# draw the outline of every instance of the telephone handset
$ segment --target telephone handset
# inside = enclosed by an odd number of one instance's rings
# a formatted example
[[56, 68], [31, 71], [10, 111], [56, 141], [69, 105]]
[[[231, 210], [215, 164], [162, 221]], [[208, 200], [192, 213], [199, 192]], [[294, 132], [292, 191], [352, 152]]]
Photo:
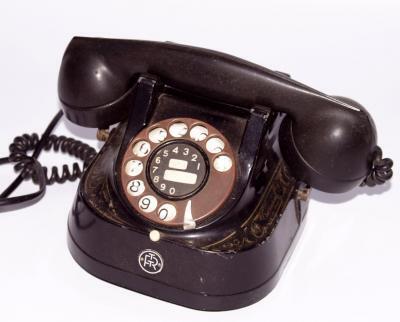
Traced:
[[169, 86], [215, 101], [265, 112], [270, 109], [288, 114], [280, 135], [282, 153], [297, 178], [320, 190], [332, 192], [343, 192], [361, 183], [371, 173], [371, 163], [376, 147], [376, 132], [372, 119], [363, 107], [351, 100], [326, 95], [293, 80], [286, 75], [272, 71], [237, 58], [213, 51], [168, 43], [160, 43], [145, 41], [114, 40], [75, 38], [68, 47], [61, 66], [59, 82], [59, 95], [66, 116], [72, 121], [83, 126], [98, 127], [105, 127], [125, 119], [130, 108], [131, 97], [140, 74], [152, 74]]
[[[291, 79], [287, 74], [275, 72], [232, 56], [209, 50], [169, 43], [76, 37], [69, 44], [61, 64], [58, 89], [62, 109], [68, 119], [82, 126], [99, 128], [105, 142], [99, 154], [79, 141], [50, 135], [51, 130], [63, 114], [59, 112], [41, 139], [26, 135], [16, 139], [10, 149], [11, 157], [0, 159], [0, 163], [15, 162], [22, 175], [0, 196], [0, 208], [38, 199], [43, 195], [46, 184], [75, 179], [83, 174], [75, 163], [72, 173], [64, 167], [62, 176], [53, 168], [50, 178], [36, 160], [40, 150], [52, 147], [82, 158], [85, 169], [68, 222], [68, 245], [75, 260], [91, 274], [118, 285], [171, 302], [193, 308], [207, 310], [227, 310], [249, 305], [264, 297], [275, 285], [302, 229], [311, 187], [328, 192], [345, 192], [358, 185], [382, 184], [392, 176], [392, 160], [382, 158], [382, 152], [378, 146], [374, 123], [365, 108], [351, 99], [326, 95]], [[41, 187], [36, 195], [9, 198], [23, 178], [32, 177]], [[31, 158], [25, 153], [30, 149], [36, 149]]]

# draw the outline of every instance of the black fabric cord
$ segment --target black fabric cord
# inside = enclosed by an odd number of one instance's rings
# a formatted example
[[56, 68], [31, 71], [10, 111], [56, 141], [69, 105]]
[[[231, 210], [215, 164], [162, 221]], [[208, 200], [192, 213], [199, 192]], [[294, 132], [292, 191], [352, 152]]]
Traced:
[[[31, 205], [43, 197], [46, 189], [46, 185], [50, 185], [54, 183], [63, 183], [66, 181], [74, 181], [82, 176], [83, 172], [96, 155], [96, 150], [85, 143], [63, 136], [50, 135], [63, 115], [62, 111], [59, 111], [52, 120], [40, 139], [36, 133], [30, 135], [26, 134], [16, 137], [9, 148], [11, 156], [0, 159], [0, 165], [8, 163], [15, 163], [14, 168], [19, 174], [15, 180], [0, 194], [0, 212], [11, 210]], [[61, 175], [56, 167], [52, 167], [50, 176], [48, 173], [48, 169], [40, 164], [37, 160], [43, 149], [47, 151], [51, 149], [63, 152], [83, 160], [83, 169], [75, 162], [70, 170], [67, 165], [63, 165]], [[13, 197], [9, 197], [18, 187], [23, 181], [31, 178], [35, 184], [39, 185], [39, 190], [34, 193]], [[33, 150], [32, 156], [28, 156], [28, 152]]]
[[383, 184], [393, 176], [393, 172], [392, 169], [393, 165], [393, 161], [389, 158], [382, 158], [382, 152], [381, 148], [377, 146], [374, 152], [370, 174], [367, 176], [361, 185], [362, 186], [366, 185], [372, 187], [376, 185]]

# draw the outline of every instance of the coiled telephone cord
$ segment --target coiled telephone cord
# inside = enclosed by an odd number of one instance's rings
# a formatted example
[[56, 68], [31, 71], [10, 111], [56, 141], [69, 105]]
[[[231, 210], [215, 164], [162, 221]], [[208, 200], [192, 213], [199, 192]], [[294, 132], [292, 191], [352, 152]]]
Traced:
[[[45, 193], [46, 186], [55, 183], [63, 183], [67, 181], [74, 181], [82, 176], [84, 171], [96, 155], [97, 153], [95, 149], [80, 141], [62, 136], [51, 135], [51, 133], [63, 115], [62, 111], [59, 111], [53, 119], [40, 139], [38, 134], [24, 134], [15, 138], [13, 142], [9, 147], [10, 155], [4, 158], [0, 158], [0, 165], [8, 163], [15, 163], [14, 168], [19, 174], [15, 180], [0, 194], [0, 211], [5, 211], [19, 208], [30, 205], [40, 199]], [[83, 165], [81, 168], [78, 163], [74, 162], [71, 170], [65, 163], [61, 170], [54, 166], [51, 168], [50, 175], [47, 167], [41, 165], [38, 160], [39, 155], [43, 150], [47, 151], [52, 150], [56, 152], [60, 151], [75, 157], [83, 161]], [[39, 189], [37, 192], [15, 197], [9, 197], [18, 187], [24, 181], [22, 180], [32, 179], [34, 183], [39, 185]], [[33, 150], [31, 157], [27, 153]]]
[[392, 169], [393, 165], [393, 161], [389, 158], [382, 158], [382, 152], [381, 148], [377, 146], [374, 152], [372, 163], [372, 168], [368, 176], [363, 180], [362, 186], [365, 185], [372, 187], [378, 184], [383, 184], [393, 176], [393, 171]]

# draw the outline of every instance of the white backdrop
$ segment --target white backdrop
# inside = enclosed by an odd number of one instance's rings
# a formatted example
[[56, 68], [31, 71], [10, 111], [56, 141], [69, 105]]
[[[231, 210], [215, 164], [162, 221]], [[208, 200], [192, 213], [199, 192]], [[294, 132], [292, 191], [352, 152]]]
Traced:
[[[57, 110], [57, 74], [63, 51], [72, 36], [78, 35], [170, 41], [214, 49], [232, 54], [276, 70], [287, 72], [294, 78], [327, 93], [349, 96], [367, 107], [375, 120], [384, 154], [400, 163], [399, 138], [400, 44], [400, 6], [397, 1], [340, 0], [326, 1], [205, 1], [70, 1], [0, 1], [0, 155], [5, 155], [14, 136], [27, 132], [42, 131]], [[70, 321], [74, 320], [99, 321], [201, 321], [212, 319], [235, 321], [245, 320], [292, 321], [399, 321], [400, 259], [400, 218], [398, 202], [400, 173], [394, 168], [395, 176], [390, 185], [373, 189], [359, 189], [343, 195], [331, 195], [313, 191], [305, 230], [279, 284], [271, 294], [257, 304], [236, 311], [220, 313], [203, 313], [163, 302], [109, 284], [93, 277], [80, 268], [69, 255], [66, 244], [66, 220], [76, 189], [77, 183], [50, 187], [44, 199], [33, 207], [14, 212], [0, 214], [0, 321]], [[77, 127], [64, 120], [55, 133], [72, 135], [98, 146], [92, 130]], [[1, 188], [13, 177], [10, 167], [1, 167], [0, 172]], [[63, 157], [43, 155], [41, 159], [45, 164], [62, 163]]]

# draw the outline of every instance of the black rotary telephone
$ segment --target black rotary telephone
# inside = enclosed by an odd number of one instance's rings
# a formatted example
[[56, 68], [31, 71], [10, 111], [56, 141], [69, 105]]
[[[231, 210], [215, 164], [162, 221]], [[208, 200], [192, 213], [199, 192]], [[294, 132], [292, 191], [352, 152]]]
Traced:
[[[10, 156], [0, 159], [0, 163], [13, 162], [20, 176], [0, 195], [0, 209], [4, 211], [31, 204], [43, 196], [46, 185], [82, 177], [68, 221], [68, 244], [74, 259], [91, 274], [110, 282], [166, 301], [201, 310], [229, 310], [252, 304], [265, 296], [276, 284], [303, 225], [311, 187], [327, 192], [341, 193], [360, 185], [372, 186], [383, 183], [392, 176], [392, 160], [383, 158], [378, 146], [374, 123], [365, 108], [351, 99], [326, 95], [291, 79], [287, 74], [273, 71], [234, 57], [214, 51], [170, 43], [90, 38], [74, 38], [65, 52], [60, 71], [58, 89], [63, 112], [58, 113], [42, 136], [26, 134], [16, 138], [10, 148]], [[106, 142], [99, 153], [82, 142], [50, 134], [63, 113], [71, 121], [82, 126], [98, 128], [98, 137]], [[49, 173], [36, 159], [43, 149], [61, 150], [84, 160], [84, 173], [76, 163], [71, 170], [64, 166], [61, 175], [55, 167]], [[23, 196], [9, 197], [23, 179], [29, 178], [39, 185], [38, 192]]]

